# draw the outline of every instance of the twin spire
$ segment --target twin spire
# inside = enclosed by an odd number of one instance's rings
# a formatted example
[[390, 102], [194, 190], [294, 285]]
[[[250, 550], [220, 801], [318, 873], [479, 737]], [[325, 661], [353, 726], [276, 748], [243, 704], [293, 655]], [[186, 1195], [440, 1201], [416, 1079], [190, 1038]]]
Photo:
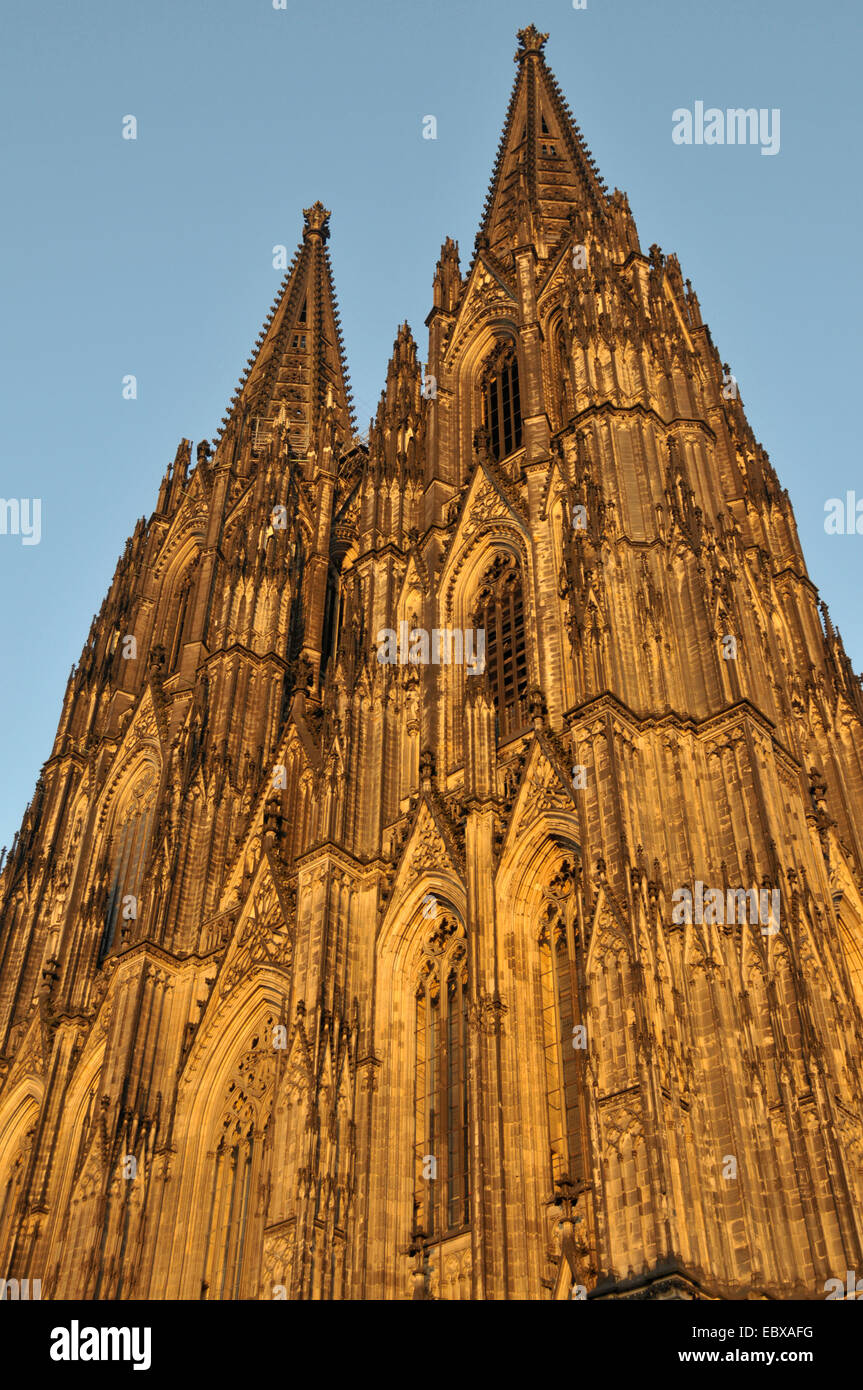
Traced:
[[[305, 211], [302, 238], [221, 425], [237, 420], [261, 442], [269, 438], [277, 424], [288, 424], [293, 454], [303, 456], [314, 443], [320, 423], [329, 416], [344, 444], [352, 438], [355, 424], [328, 251], [330, 212], [318, 201]], [[507, 264], [515, 246], [533, 244], [544, 260], [571, 231], [606, 215], [607, 191], [555, 79], [545, 63], [543, 51], [547, 36], [531, 25], [519, 31], [518, 68], [477, 239], [477, 249]]]
[[241, 416], [244, 426], [260, 444], [268, 439], [277, 425], [288, 426], [292, 451], [302, 457], [314, 442], [319, 425], [329, 416], [344, 441], [350, 439], [354, 429], [351, 395], [328, 248], [330, 213], [319, 200], [304, 211], [304, 226], [301, 242], [286, 273], [222, 424]]
[[477, 250], [486, 250], [505, 263], [515, 245], [535, 244], [541, 260], [546, 258], [572, 227], [574, 217], [582, 223], [606, 216], [607, 190], [556, 81], [545, 62], [543, 51], [547, 37], [532, 25], [518, 32], [519, 47], [515, 57], [518, 68], [477, 239]]

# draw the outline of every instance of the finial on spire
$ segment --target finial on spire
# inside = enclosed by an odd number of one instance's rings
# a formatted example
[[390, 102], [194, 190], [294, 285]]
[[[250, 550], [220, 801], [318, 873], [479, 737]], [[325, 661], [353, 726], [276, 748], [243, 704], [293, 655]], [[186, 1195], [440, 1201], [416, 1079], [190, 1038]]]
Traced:
[[514, 58], [517, 63], [530, 54], [535, 53], [540, 55], [549, 36], [548, 33], [540, 33], [532, 24], [518, 32], [519, 48]]
[[329, 236], [329, 225], [330, 211], [325, 208], [318, 199], [310, 208], [303, 210], [304, 220], [304, 229], [303, 233], [304, 239], [310, 234], [315, 232], [319, 233], [325, 242]]

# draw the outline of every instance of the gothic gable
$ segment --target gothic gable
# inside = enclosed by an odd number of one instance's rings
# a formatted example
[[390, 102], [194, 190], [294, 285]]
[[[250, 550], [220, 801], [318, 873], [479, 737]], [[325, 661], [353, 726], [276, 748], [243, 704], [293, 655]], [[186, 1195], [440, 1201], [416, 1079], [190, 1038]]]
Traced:
[[601, 961], [609, 952], [613, 955], [623, 951], [629, 957], [632, 953], [633, 945], [626, 915], [607, 884], [602, 881], [593, 904], [590, 922], [587, 929], [588, 952], [587, 967], [589, 973], [599, 965], [601, 971]]
[[413, 825], [404, 844], [381, 928], [383, 933], [395, 917], [422, 877], [438, 877], [463, 883], [463, 869], [460, 852], [443, 817], [428, 797], [423, 796], [414, 812]]
[[[545, 37], [530, 25], [519, 33], [517, 76], [474, 252], [463, 277], [457, 244], [447, 237], [433, 279], [426, 355], [402, 323], [366, 442], [355, 437], [328, 250], [329, 213], [318, 203], [306, 210], [301, 243], [246, 365], [215, 448], [183, 438], [148, 518], [137, 523], [67, 686], [55, 741], [0, 878], [0, 1264], [23, 1253], [51, 1298], [360, 1300], [662, 1297], [676, 1280], [700, 1299], [819, 1297], [830, 1274], [853, 1269], [863, 1193], [863, 1015], [863, 692], [808, 576], [790, 504], [751, 428], [676, 258], [642, 250], [625, 195], [608, 195], [543, 57]], [[736, 894], [780, 882], [781, 930], [763, 935]], [[735, 905], [675, 922], [680, 887], [730, 887]], [[717, 1177], [728, 1156], [741, 1163], [736, 1182]]]
[[519, 311], [516, 288], [510, 276], [490, 257], [478, 257], [473, 266], [464, 290], [457, 318], [448, 342], [445, 362], [450, 369], [454, 366], [466, 344], [473, 338], [479, 325], [486, 320], [492, 322], [502, 319], [514, 322]]
[[518, 500], [511, 489], [504, 489], [502, 482], [481, 462], [475, 469], [458, 513], [438, 583], [440, 594], [449, 596], [455, 583], [477, 542], [487, 535], [513, 539], [513, 529], [517, 529], [519, 550], [526, 554], [527, 523]]
[[17, 1084], [26, 1077], [44, 1079], [45, 1069], [45, 1058], [50, 1055], [51, 1049], [46, 1039], [44, 1019], [41, 1008], [37, 1007], [33, 1010], [29, 1024], [22, 1033], [20, 1039], [16, 1044], [14, 1062], [2, 1081], [2, 1088], [7, 1096], [11, 1094]]
[[272, 967], [289, 973], [293, 957], [293, 922], [287, 896], [278, 884], [269, 861], [269, 856], [265, 853], [252, 880], [218, 973], [215, 992], [223, 1000], [241, 981], [258, 968]]
[[157, 581], [162, 581], [178, 563], [186, 563], [188, 554], [198, 555], [206, 532], [208, 517], [208, 504], [200, 480], [196, 481], [198, 474], [194, 474], [172, 519], [159, 551], [158, 557], [154, 565], [154, 575]]
[[534, 734], [521, 775], [520, 784], [513, 803], [505, 837], [501, 849], [501, 858], [505, 857], [518, 840], [541, 818], [550, 814], [559, 820], [563, 817], [574, 833], [577, 829], [577, 801], [556, 756], [538, 735]]
[[141, 751], [149, 750], [161, 761], [166, 753], [168, 745], [168, 732], [163, 707], [155, 694], [152, 682], [148, 682], [136, 706], [131, 706], [121, 718], [121, 741], [114, 763], [115, 768], [123, 767]]

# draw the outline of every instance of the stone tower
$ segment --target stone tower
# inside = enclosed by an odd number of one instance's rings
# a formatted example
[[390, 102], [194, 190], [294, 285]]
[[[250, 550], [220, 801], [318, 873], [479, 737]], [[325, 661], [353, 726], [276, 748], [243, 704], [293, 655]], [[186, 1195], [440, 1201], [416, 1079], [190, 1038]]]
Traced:
[[407, 325], [400, 327], [368, 441], [355, 434], [328, 249], [329, 213], [317, 202], [213, 447], [182, 440], [149, 521], [139, 520], [68, 684], [56, 738], [0, 881], [0, 1275], [42, 1280], [43, 1298], [325, 1299], [822, 1296], [826, 1280], [863, 1267], [863, 745], [861, 685], [807, 573], [789, 499], [751, 428], [676, 257], [642, 250], [625, 195], [607, 191], [530, 27], [519, 34], [517, 74], [473, 257], [465, 271], [449, 238], [435, 270], [426, 368]]

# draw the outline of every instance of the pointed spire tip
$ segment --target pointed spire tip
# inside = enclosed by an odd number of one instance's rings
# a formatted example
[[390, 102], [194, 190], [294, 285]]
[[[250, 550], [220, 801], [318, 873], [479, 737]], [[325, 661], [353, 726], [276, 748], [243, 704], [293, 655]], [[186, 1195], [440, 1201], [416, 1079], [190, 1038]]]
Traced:
[[532, 23], [525, 28], [518, 31], [519, 48], [514, 57], [514, 61], [518, 63], [531, 54], [541, 55], [549, 34], [539, 32]]
[[325, 242], [329, 236], [329, 219], [331, 214], [318, 199], [310, 208], [303, 210], [304, 222], [304, 229], [303, 234], [304, 240], [309, 234], [318, 233]]

